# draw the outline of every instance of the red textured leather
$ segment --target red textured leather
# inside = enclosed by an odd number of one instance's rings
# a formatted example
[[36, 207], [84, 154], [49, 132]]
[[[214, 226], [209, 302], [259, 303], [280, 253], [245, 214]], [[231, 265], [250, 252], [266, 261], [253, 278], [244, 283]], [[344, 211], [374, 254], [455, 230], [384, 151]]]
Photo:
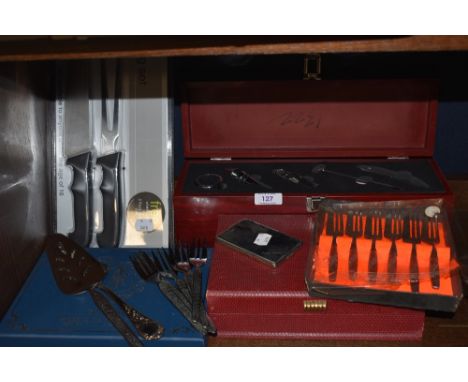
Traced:
[[218, 328], [218, 337], [257, 338], [267, 338], [393, 340], [419, 340], [422, 336], [424, 324], [424, 312], [383, 306], [334, 300], [328, 300], [326, 311], [304, 312], [303, 301], [312, 299], [307, 292], [304, 279], [311, 232], [314, 220], [313, 215], [225, 215], [219, 217], [218, 232], [222, 232], [237, 221], [248, 218], [281, 231], [303, 241], [303, 246], [276, 268], [272, 268], [218, 242], [215, 246], [206, 296], [209, 313]]
[[186, 87], [182, 106], [185, 152], [185, 158], [203, 158], [218, 157], [251, 158], [372, 157], [397, 156], [432, 156], [435, 136], [437, 101], [436, 83], [432, 81], [411, 79], [407, 80], [375, 80], [228, 82], [189, 83]]

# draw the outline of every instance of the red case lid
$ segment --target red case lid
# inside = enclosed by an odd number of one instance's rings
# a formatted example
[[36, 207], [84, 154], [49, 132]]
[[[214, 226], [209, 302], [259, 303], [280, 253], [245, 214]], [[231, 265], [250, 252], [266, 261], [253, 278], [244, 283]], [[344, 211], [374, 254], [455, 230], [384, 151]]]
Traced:
[[234, 158], [280, 158], [432, 156], [435, 138], [437, 99], [436, 82], [429, 80], [349, 80], [329, 81], [316, 81], [244, 82], [218, 82], [188, 83], [184, 90], [184, 99], [182, 104], [185, 156], [195, 158], [229, 157]]

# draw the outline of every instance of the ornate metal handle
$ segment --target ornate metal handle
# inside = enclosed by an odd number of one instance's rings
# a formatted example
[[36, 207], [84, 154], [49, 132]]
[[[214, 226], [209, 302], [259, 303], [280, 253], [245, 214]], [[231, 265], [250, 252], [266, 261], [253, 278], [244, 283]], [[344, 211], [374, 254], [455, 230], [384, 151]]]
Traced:
[[93, 300], [96, 305], [102, 312], [105, 316], [119, 332], [127, 342], [130, 346], [139, 347], [143, 346], [142, 342], [138, 338], [131, 330], [127, 324], [122, 319], [117, 313], [107, 299], [101, 294], [92, 288], [88, 290]]
[[127, 316], [131, 321], [138, 332], [145, 340], [156, 340], [160, 338], [164, 330], [164, 328], [161, 324], [150, 318], [144, 315], [132, 307], [124, 301], [116, 294], [110, 289], [102, 284], [97, 287], [107, 294], [111, 298], [120, 306]]

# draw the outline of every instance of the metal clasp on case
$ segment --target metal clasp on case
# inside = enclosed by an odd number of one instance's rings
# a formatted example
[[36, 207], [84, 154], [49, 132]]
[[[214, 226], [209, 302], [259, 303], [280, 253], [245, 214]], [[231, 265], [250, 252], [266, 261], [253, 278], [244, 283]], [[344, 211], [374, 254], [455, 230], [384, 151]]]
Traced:
[[321, 54], [309, 54], [304, 57], [303, 76], [303, 80], [321, 80], [321, 73], [322, 69], [321, 64]]
[[305, 312], [322, 311], [326, 309], [327, 307], [327, 300], [304, 300], [303, 303], [304, 310]]
[[316, 197], [306, 197], [306, 208], [307, 212], [317, 212], [318, 208], [320, 204], [325, 198], [326, 197], [318, 196]]

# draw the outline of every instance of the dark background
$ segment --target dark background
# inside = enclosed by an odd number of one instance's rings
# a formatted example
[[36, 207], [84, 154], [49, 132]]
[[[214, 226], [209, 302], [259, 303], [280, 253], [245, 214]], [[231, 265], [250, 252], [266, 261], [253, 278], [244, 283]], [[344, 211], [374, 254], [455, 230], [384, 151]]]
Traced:
[[[429, 78], [439, 80], [440, 86], [436, 144], [434, 157], [448, 178], [468, 177], [468, 52], [449, 52], [445, 53], [389, 53], [367, 54], [322, 54], [322, 79], [416, 78]], [[273, 80], [301, 80], [303, 76], [304, 55], [259, 55], [257, 56], [223, 56], [184, 58], [175, 58], [170, 61], [172, 84], [175, 100], [174, 126], [175, 174], [179, 173], [183, 160], [183, 156], [180, 107], [180, 89], [184, 81]]]

